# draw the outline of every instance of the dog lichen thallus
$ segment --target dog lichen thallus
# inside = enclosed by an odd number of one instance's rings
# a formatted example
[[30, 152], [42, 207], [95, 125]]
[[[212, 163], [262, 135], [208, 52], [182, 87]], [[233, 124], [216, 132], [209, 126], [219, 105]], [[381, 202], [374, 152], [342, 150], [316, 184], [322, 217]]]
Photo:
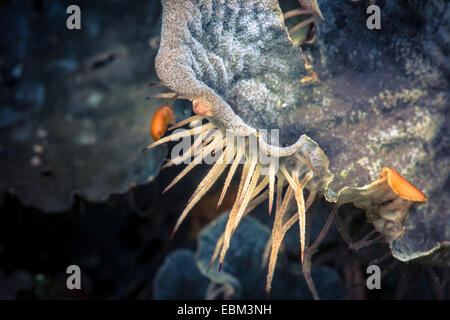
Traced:
[[[165, 166], [182, 162], [190, 157], [194, 158], [163, 192], [168, 190], [204, 159], [213, 154], [216, 160], [191, 197], [173, 229], [175, 233], [190, 211], [229, 167], [218, 205], [220, 205], [239, 166], [242, 165], [239, 188], [224, 231], [217, 243], [211, 264], [218, 258], [220, 269], [230, 245], [230, 240], [239, 223], [248, 212], [268, 198], [270, 215], [274, 208], [274, 224], [265, 255], [268, 260], [267, 291], [270, 291], [277, 255], [285, 234], [298, 220], [300, 243], [300, 257], [303, 262], [307, 224], [306, 215], [314, 200], [324, 194], [333, 178], [328, 169], [329, 161], [317, 143], [305, 135], [300, 135], [294, 143], [280, 145], [274, 138], [273, 124], [282, 123], [286, 108], [294, 109], [298, 107], [303, 84], [302, 79], [308, 74], [311, 67], [306, 65], [300, 49], [292, 43], [284, 24], [283, 15], [276, 0], [228, 1], [224, 3], [217, 1], [162, 0], [163, 10], [161, 41], [155, 65], [162, 86], [169, 88], [172, 92], [157, 95], [153, 98], [186, 99], [191, 101], [195, 115], [169, 128], [171, 130], [187, 125], [191, 126], [189, 130], [177, 131], [156, 141], [145, 149], [149, 149], [171, 141], [193, 136], [194, 140], [187, 153], [170, 160]], [[271, 93], [265, 100], [266, 91]], [[310, 13], [320, 12], [317, 8]]]

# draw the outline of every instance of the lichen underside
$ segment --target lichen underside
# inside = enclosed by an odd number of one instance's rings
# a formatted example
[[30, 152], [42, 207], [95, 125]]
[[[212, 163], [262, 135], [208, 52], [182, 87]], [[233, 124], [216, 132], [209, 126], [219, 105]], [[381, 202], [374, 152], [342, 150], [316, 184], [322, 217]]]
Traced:
[[211, 103], [214, 115], [213, 120], [218, 121], [226, 128], [235, 130], [239, 135], [248, 135], [256, 129], [280, 129], [281, 144], [292, 144], [298, 137], [293, 137], [286, 134], [284, 128], [286, 116], [305, 102], [305, 96], [311, 96], [311, 86], [302, 84], [300, 80], [308, 74], [300, 48], [293, 45], [284, 24], [283, 15], [276, 0], [225, 1], [176, 1], [163, 1], [163, 19], [160, 48], [155, 63], [158, 76], [166, 86], [175, 92], [188, 98], [203, 98]]

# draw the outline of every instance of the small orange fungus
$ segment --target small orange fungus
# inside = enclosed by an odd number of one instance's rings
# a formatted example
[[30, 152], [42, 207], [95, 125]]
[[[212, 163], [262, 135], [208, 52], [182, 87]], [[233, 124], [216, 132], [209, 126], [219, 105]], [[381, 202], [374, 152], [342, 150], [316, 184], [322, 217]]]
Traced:
[[396, 194], [402, 198], [408, 200], [415, 202], [425, 202], [428, 200], [426, 195], [424, 194], [392, 168], [384, 167], [381, 172], [381, 177], [387, 176], [387, 180], [389, 185]]
[[175, 115], [171, 107], [167, 105], [163, 105], [156, 111], [153, 117], [152, 122], [150, 128], [150, 132], [154, 140], [159, 140], [165, 133], [169, 124], [175, 124]]

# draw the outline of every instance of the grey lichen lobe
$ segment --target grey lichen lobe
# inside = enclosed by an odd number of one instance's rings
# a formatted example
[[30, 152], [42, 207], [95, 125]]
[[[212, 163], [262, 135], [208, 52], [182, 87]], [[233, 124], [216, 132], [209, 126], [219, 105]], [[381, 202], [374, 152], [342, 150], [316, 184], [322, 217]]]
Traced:
[[204, 98], [212, 104], [214, 119], [220, 121], [225, 127], [240, 130], [244, 134], [252, 133], [252, 128], [259, 129], [283, 128], [287, 113], [299, 107], [306, 96], [310, 96], [311, 87], [302, 85], [300, 80], [307, 75], [300, 49], [293, 46], [283, 21], [283, 15], [276, 0], [222, 1], [166, 0], [162, 1], [163, 9], [161, 45], [156, 61], [157, 74], [164, 84], [178, 94], [191, 98]]

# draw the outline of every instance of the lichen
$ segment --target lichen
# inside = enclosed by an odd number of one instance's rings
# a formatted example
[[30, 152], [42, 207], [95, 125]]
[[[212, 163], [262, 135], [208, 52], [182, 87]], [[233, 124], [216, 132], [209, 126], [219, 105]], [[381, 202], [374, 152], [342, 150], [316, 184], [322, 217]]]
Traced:
[[[0, 13], [2, 60], [0, 87], [0, 198], [6, 193], [15, 196], [24, 206], [37, 208], [45, 212], [62, 212], [70, 209], [76, 195], [91, 202], [104, 202], [113, 194], [126, 193], [133, 186], [147, 184], [148, 178], [157, 176], [166, 151], [164, 147], [145, 154], [139, 152], [140, 148], [151, 141], [148, 131], [149, 122], [158, 105], [145, 100], [149, 93], [148, 84], [149, 78], [157, 76], [152, 71], [156, 51], [148, 48], [145, 44], [150, 34], [160, 30], [156, 20], [161, 7], [152, 2], [140, 3], [132, 6], [120, 1], [108, 1], [104, 3], [108, 10], [92, 2], [85, 1], [80, 5], [87, 14], [83, 19], [83, 28], [68, 36], [65, 21], [66, 7], [62, 2], [42, 3], [42, 9], [31, 15], [32, 5], [2, 2]], [[14, 85], [4, 76], [14, 69]], [[98, 35], [90, 34], [91, 27], [97, 29]], [[35, 144], [41, 146], [41, 152], [36, 152]], [[122, 15], [120, 21], [116, 21], [117, 14]], [[115, 20], [114, 29], [108, 23]]]
[[[278, 228], [273, 228], [267, 287], [269, 291], [279, 248], [285, 232], [298, 220], [300, 232], [300, 255], [302, 259], [305, 250], [306, 214], [316, 196], [324, 193], [333, 177], [328, 170], [328, 159], [315, 141], [298, 131], [294, 141], [291, 133], [284, 129], [288, 114], [311, 102], [311, 97], [319, 97], [320, 93], [310, 81], [301, 81], [310, 73], [300, 49], [293, 45], [283, 22], [283, 15], [276, 0], [252, 1], [200, 1], [179, 0], [175, 1], [163, 1], [163, 21], [161, 35], [161, 45], [155, 62], [158, 75], [164, 85], [173, 91], [172, 97], [191, 100], [197, 115], [180, 123], [176, 127], [206, 118], [209, 123], [185, 132], [175, 133], [152, 144], [149, 148], [177, 139], [201, 133], [193, 145], [205, 146], [205, 151], [195, 150], [193, 154], [195, 158], [165, 190], [169, 189], [202, 160], [213, 151], [219, 158], [197, 188], [175, 226], [175, 232], [192, 208], [217, 180], [228, 165], [232, 164], [222, 192], [221, 200], [243, 157], [244, 163], [238, 192], [223, 235], [218, 242], [212, 261], [218, 257], [221, 265], [230, 246], [230, 239], [245, 214], [265, 199], [269, 197], [269, 214], [273, 208], [276, 188], [276, 202], [275, 217]], [[234, 144], [234, 138], [227, 137], [226, 132], [245, 138], [249, 145], [256, 139], [259, 150], [266, 156], [272, 157], [266, 174], [262, 174], [263, 163], [253, 149]], [[264, 136], [261, 130], [281, 129], [281, 143]], [[217, 128], [223, 135], [209, 138], [209, 132]], [[295, 198], [297, 212], [292, 213], [290, 205]], [[309, 191], [308, 197], [304, 200], [304, 189]], [[280, 171], [273, 158], [279, 162]], [[292, 143], [288, 146], [282, 146], [285, 142]], [[225, 158], [233, 161], [224, 163]]]

